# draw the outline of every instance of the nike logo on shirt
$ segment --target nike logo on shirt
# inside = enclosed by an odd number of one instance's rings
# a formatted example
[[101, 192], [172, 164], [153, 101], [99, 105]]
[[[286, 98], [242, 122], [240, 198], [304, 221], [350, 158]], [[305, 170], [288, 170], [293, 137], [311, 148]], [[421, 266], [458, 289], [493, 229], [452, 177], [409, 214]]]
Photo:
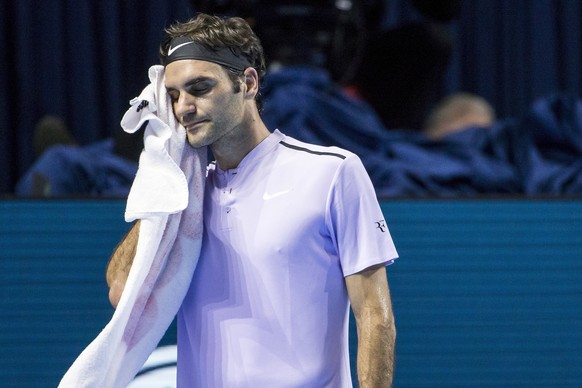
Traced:
[[267, 192], [264, 193], [263, 198], [263, 199], [267, 201], [286, 194], [290, 192], [292, 190], [286, 190], [277, 192], [271, 194]]

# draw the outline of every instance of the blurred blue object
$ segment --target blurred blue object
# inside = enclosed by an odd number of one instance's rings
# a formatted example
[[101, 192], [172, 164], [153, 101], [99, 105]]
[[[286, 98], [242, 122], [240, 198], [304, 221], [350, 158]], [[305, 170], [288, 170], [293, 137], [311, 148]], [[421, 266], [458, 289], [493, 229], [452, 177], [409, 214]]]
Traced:
[[582, 103], [575, 97], [563, 94], [552, 95], [536, 100], [524, 118], [499, 120], [489, 127], [470, 127], [437, 140], [430, 139], [420, 133], [402, 128], [385, 128], [374, 110], [362, 100], [355, 99], [334, 83], [325, 70], [306, 67], [290, 67], [268, 74], [265, 81], [263, 118], [269, 128], [278, 128], [284, 133], [304, 141], [324, 145], [336, 145], [356, 153], [363, 161], [379, 196], [440, 197], [458, 197], [482, 194], [501, 194], [554, 195], [582, 193]]
[[90, 196], [95, 197], [127, 197], [137, 170], [137, 163], [114, 153], [114, 146], [113, 139], [108, 139], [83, 147], [71, 145], [56, 145], [47, 149], [20, 180], [17, 184], [15, 192], [17, 196], [48, 197]]

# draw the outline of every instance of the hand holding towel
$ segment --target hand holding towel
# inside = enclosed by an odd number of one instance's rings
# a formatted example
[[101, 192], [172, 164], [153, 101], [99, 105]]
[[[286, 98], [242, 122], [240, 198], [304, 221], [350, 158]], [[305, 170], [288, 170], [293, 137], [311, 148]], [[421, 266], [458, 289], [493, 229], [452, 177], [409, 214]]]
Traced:
[[206, 148], [195, 149], [187, 145], [185, 130], [175, 119], [170, 100], [164, 85], [164, 66], [155, 65], [149, 69], [150, 83], [139, 96], [131, 101], [131, 106], [122, 119], [121, 126], [129, 133], [135, 132], [145, 124], [144, 149], [140, 157], [138, 170], [127, 201], [125, 221], [141, 220], [138, 243], [134, 260], [121, 300], [109, 323], [80, 355], [70, 368], [61, 381], [59, 388], [74, 388], [88, 387], [110, 388], [125, 387], [133, 378], [163, 336], [175, 316], [188, 289], [199, 255], [202, 238], [202, 209], [206, 163]]

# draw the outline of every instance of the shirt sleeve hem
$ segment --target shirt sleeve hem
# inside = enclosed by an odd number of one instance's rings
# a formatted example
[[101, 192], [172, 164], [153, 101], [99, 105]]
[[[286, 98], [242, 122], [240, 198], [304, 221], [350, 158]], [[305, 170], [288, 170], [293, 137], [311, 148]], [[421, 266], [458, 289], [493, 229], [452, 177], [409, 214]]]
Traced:
[[344, 277], [345, 277], [356, 274], [365, 270], [372, 267], [381, 265], [388, 266], [393, 264], [398, 257], [399, 256], [395, 256], [395, 257], [387, 260], [376, 262], [378, 263], [367, 263], [361, 266], [362, 267], [357, 267], [349, 269], [343, 271]]

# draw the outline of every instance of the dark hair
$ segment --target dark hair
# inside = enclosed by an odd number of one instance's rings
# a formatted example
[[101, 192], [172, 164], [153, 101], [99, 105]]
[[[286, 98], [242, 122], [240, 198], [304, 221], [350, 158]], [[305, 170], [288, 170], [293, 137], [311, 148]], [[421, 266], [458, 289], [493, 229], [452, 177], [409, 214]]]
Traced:
[[[217, 16], [200, 13], [197, 16], [185, 22], [179, 22], [172, 25], [165, 30], [166, 37], [160, 47], [160, 55], [163, 57], [167, 55], [170, 45], [172, 39], [181, 36], [186, 36], [198, 43], [203, 44], [213, 49], [230, 48], [240, 52], [247, 57], [253, 68], [257, 71], [259, 79], [259, 85], [261, 85], [266, 69], [264, 54], [260, 41], [249, 25], [244, 19], [237, 17], [224, 18]], [[223, 66], [228, 72], [230, 78], [235, 86], [235, 91], [242, 77], [241, 73], [235, 72], [230, 68]], [[256, 97], [257, 107], [261, 110], [261, 96], [259, 92]]]

